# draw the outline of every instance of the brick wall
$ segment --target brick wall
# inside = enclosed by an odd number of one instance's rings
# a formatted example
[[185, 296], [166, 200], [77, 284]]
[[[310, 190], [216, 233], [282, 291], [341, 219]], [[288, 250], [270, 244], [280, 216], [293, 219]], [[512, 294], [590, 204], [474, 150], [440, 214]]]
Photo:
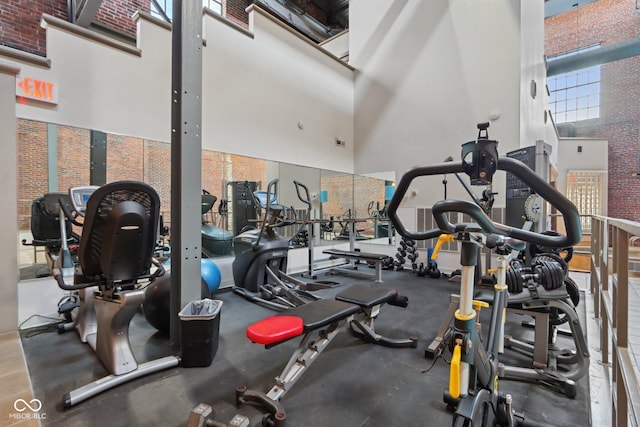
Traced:
[[[171, 227], [171, 144], [114, 134], [107, 134], [107, 182], [122, 180], [136, 180], [146, 182], [159, 193], [164, 224]], [[18, 119], [18, 153], [19, 171], [18, 190], [19, 230], [30, 229], [30, 210], [33, 200], [48, 192], [48, 187], [47, 123]], [[215, 216], [205, 218], [217, 222], [218, 201], [225, 196], [227, 180], [260, 182], [262, 190], [267, 188], [267, 161], [259, 159], [203, 150], [202, 159], [202, 188], [219, 198], [213, 210]], [[322, 179], [321, 187], [329, 192], [329, 201], [323, 204], [324, 218], [334, 215], [341, 218], [355, 203], [358, 218], [367, 218], [367, 207], [371, 201], [384, 202], [384, 186], [379, 179], [358, 177], [355, 183], [353, 176], [345, 174]], [[57, 165], [50, 166], [57, 168], [58, 190], [64, 192], [70, 187], [90, 184], [90, 130], [57, 125]], [[368, 221], [357, 225], [362, 234], [373, 235], [373, 223]]]
[[248, 28], [248, 14], [245, 9], [254, 2], [251, 0], [227, 0], [223, 2], [223, 11], [222, 15], [226, 17], [230, 20], [244, 27], [244, 28]]
[[57, 134], [58, 147], [57, 162], [58, 190], [64, 192], [69, 188], [75, 186], [82, 186], [90, 184], [90, 130], [76, 128], [65, 126], [59, 126]]
[[[107, 182], [122, 180], [136, 180], [146, 182], [158, 192], [161, 202], [161, 212], [165, 225], [171, 225], [171, 153], [170, 144], [161, 142], [119, 135], [107, 134]], [[18, 194], [19, 230], [30, 230], [31, 203], [49, 191], [47, 146], [48, 132], [46, 123], [28, 120], [19, 119], [17, 124], [18, 178]], [[66, 126], [57, 126], [57, 168], [58, 190], [64, 192], [72, 186], [88, 185], [90, 181], [90, 131]], [[257, 159], [203, 150], [202, 161], [202, 188], [215, 195], [219, 200], [224, 197], [226, 180], [238, 180], [259, 181], [266, 186], [266, 161]], [[218, 201], [214, 207], [214, 213], [217, 213]]]
[[[45, 30], [40, 27], [40, 23], [42, 14], [48, 14], [64, 20], [69, 20], [67, 6], [67, 0], [1, 0], [0, 5], [0, 45], [14, 48], [41, 56], [46, 56]], [[136, 11], [140, 10], [150, 12], [150, 0], [103, 0], [94, 20], [131, 38], [136, 38], [136, 25], [131, 19]], [[245, 9], [254, 2], [250, 0], [223, 0], [223, 16], [248, 29], [248, 15]], [[328, 25], [326, 14], [311, 2], [303, 0], [292, 0], [295, 4], [323, 24]]]
[[304, 0], [292, 0], [290, 1], [301, 9], [307, 14], [315, 18], [316, 20], [325, 25], [328, 25], [328, 21], [326, 13], [316, 6], [312, 1]]
[[46, 123], [17, 119], [17, 136], [18, 144], [17, 149], [19, 169], [18, 174], [18, 204], [19, 226], [20, 230], [28, 230], [30, 226], [30, 212], [32, 201], [46, 193], [48, 188], [47, 151], [47, 127]]
[[143, 181], [150, 185], [158, 192], [161, 202], [160, 212], [163, 217], [163, 221], [165, 225], [170, 224], [171, 190], [171, 155], [170, 144], [151, 140], [143, 140], [144, 147], [140, 164], [143, 170]]
[[136, 25], [132, 20], [132, 16], [139, 10], [150, 12], [150, 0], [103, 0], [94, 20], [107, 26], [118, 30], [134, 38], [136, 37]]
[[[601, 65], [601, 93], [600, 118], [575, 122], [575, 137], [606, 138], [609, 142], [608, 215], [640, 222], [640, 178], [632, 175], [640, 171], [640, 81], [637, 74], [640, 69], [640, 56]], [[597, 44], [604, 46], [609, 45], [640, 36], [640, 10], [636, 10], [636, 0], [600, 0], [545, 20], [545, 49], [547, 56], [554, 56], [561, 53]]]
[[[381, 210], [384, 206], [384, 195], [385, 197], [384, 181], [370, 177], [356, 176], [354, 179], [354, 190], [353, 201], [355, 209], [355, 214], [358, 219], [369, 218], [369, 205], [373, 202], [371, 209], [376, 211], [377, 201]], [[368, 221], [357, 224], [357, 228], [361, 234], [369, 236], [375, 235], [373, 221]]]
[[67, 4], [66, 0], [40, 0], [36, 1], [26, 0], [4, 0], [0, 2], [0, 44], [6, 46], [22, 50], [31, 53], [43, 56], [45, 55], [45, 30], [40, 27], [41, 14], [45, 13], [63, 19], [67, 20]]
[[[48, 14], [64, 20], [68, 20], [67, 0], [1, 0], [0, 5], [0, 44], [9, 47], [42, 56], [46, 55], [45, 36], [45, 30], [39, 26], [42, 14]], [[136, 24], [130, 19], [137, 10], [150, 11], [150, 0], [104, 0], [95, 18], [96, 21], [115, 29], [127, 35], [136, 38]]]

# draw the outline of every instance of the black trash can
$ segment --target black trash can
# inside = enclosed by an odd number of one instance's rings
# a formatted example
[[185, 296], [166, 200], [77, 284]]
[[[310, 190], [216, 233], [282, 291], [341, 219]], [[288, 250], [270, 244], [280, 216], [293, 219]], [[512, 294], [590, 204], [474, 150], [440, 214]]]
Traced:
[[195, 301], [188, 303], [179, 313], [181, 324], [182, 366], [186, 368], [197, 367], [206, 367], [210, 366], [217, 351], [219, 338], [220, 313], [223, 302], [219, 300], [203, 299], [204, 300]]

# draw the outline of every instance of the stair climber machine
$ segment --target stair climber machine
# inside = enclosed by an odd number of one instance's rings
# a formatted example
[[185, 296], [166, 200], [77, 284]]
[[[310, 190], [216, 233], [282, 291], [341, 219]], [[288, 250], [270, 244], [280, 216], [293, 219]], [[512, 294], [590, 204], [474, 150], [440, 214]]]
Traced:
[[283, 311], [289, 308], [299, 306], [319, 298], [308, 291], [328, 288], [333, 285], [318, 283], [307, 283], [286, 274], [288, 253], [291, 241], [277, 233], [277, 228], [299, 223], [304, 228], [309, 219], [311, 208], [311, 203], [308, 187], [294, 180], [297, 196], [307, 207], [305, 219], [299, 222], [289, 218], [287, 212], [292, 210], [277, 203], [277, 188], [279, 179], [275, 179], [268, 184], [267, 191], [252, 191], [253, 203], [264, 212], [261, 227], [243, 232], [234, 238], [234, 249], [235, 257], [232, 267], [235, 286], [233, 291], [253, 302], [278, 311]]
[[[526, 242], [550, 248], [561, 248], [573, 246], [581, 240], [582, 233], [578, 211], [570, 201], [524, 164], [516, 159], [498, 156], [497, 141], [489, 139], [487, 130], [489, 123], [478, 124], [478, 138], [462, 146], [462, 161], [415, 167], [406, 172], [399, 182], [388, 208], [389, 218], [400, 235], [408, 239], [425, 240], [449, 234], [461, 243], [461, 280], [458, 307], [454, 315], [453, 328], [446, 338], [451, 354], [449, 384], [442, 397], [449, 409], [455, 411], [452, 426], [498, 426], [533, 425], [532, 421], [512, 409], [518, 400], [499, 388], [501, 365], [499, 359], [504, 347], [504, 326], [505, 310], [509, 301], [507, 274], [508, 263], [512, 253], [524, 250]], [[468, 201], [447, 199], [436, 202], [431, 209], [437, 228], [421, 232], [410, 230], [400, 221], [397, 210], [415, 178], [452, 173], [465, 173], [470, 177], [471, 185], [489, 185], [496, 170], [510, 172], [523, 181], [563, 216], [566, 235], [551, 235], [512, 227], [493, 221], [479, 205]], [[486, 342], [479, 332], [480, 322], [474, 300], [475, 270], [478, 266], [478, 252], [483, 246], [491, 249], [498, 255], [497, 279], [494, 287], [490, 323], [481, 327], [488, 332]], [[523, 270], [519, 274], [522, 281], [536, 279], [555, 284], [562, 283], [562, 270], [547, 262], [540, 264], [540, 268], [532, 272]], [[470, 217], [470, 222], [453, 224], [448, 217], [449, 213], [462, 213]]]

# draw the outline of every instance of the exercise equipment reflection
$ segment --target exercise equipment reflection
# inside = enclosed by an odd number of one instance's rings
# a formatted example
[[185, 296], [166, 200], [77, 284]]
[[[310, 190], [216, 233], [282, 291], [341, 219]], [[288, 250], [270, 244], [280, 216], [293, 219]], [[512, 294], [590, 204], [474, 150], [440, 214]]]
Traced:
[[[32, 239], [29, 243], [26, 238], [22, 240], [22, 245], [34, 247], [34, 262], [37, 262], [37, 248], [44, 248], [48, 270], [46, 274], [41, 273], [37, 274], [38, 278], [50, 275], [55, 265], [59, 268], [73, 267], [73, 261], [70, 256], [72, 252], [69, 252], [66, 259], [62, 259], [62, 250], [78, 243], [80, 236], [73, 231], [71, 222], [65, 215], [60, 203], [69, 203], [69, 195], [65, 193], [56, 192], [43, 195], [32, 202], [31, 209], [30, 229], [32, 234]], [[67, 265], [62, 265], [63, 261]]]
[[255, 205], [260, 207], [264, 213], [261, 229], [253, 229], [243, 232], [234, 239], [234, 247], [235, 257], [232, 266], [235, 285], [233, 291], [251, 301], [269, 308], [280, 311], [305, 304], [319, 298], [308, 291], [330, 288], [335, 284], [318, 283], [307, 283], [286, 274], [290, 241], [276, 232], [277, 228], [299, 223], [303, 227], [308, 223], [311, 206], [311, 202], [308, 189], [304, 184], [294, 181], [297, 196], [299, 200], [307, 206], [306, 216], [301, 222], [286, 216], [287, 208], [277, 203], [277, 187], [279, 180], [275, 179], [268, 184], [266, 192], [256, 190], [252, 194]]

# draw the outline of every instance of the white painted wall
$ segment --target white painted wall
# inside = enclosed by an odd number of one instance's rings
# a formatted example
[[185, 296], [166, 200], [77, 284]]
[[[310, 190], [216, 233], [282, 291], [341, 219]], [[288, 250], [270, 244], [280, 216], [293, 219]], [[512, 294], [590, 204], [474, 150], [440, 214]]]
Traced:
[[545, 111], [548, 107], [548, 96], [546, 88], [546, 68], [544, 60], [544, 3], [536, 1], [520, 2], [521, 10], [521, 74], [520, 97], [520, 134], [521, 148], [533, 145], [539, 140], [543, 141], [551, 146], [551, 152], [550, 159], [553, 164], [557, 164], [558, 137], [549, 113], [545, 115]]
[[79, 36], [51, 24], [45, 25], [47, 38], [47, 57], [52, 64], [49, 70], [24, 65], [22, 73], [59, 84], [59, 104], [52, 108], [45, 108], [40, 104], [31, 103], [17, 104], [17, 116], [23, 118], [162, 141], [170, 141], [170, 87], [170, 32], [163, 28], [143, 22], [140, 41], [145, 48], [138, 56]]
[[[203, 148], [266, 159], [353, 173], [353, 70], [340, 61], [307, 43], [267, 17], [257, 8], [252, 8], [250, 32], [242, 31], [237, 27], [223, 23], [217, 16], [204, 14], [206, 46], [203, 50]], [[31, 103], [17, 106], [18, 117], [168, 142], [170, 138], [171, 32], [142, 15], [138, 22], [140, 55], [136, 55], [81, 37], [54, 24], [47, 24], [47, 57], [51, 62], [51, 69], [45, 69], [25, 64], [23, 71], [36, 78], [56, 82], [60, 89], [59, 103], [54, 109]], [[335, 138], [347, 141], [347, 150], [335, 146]]]
[[[599, 139], [567, 138], [561, 138], [558, 145], [558, 163], [557, 168], [558, 174], [557, 187], [560, 192], [565, 193], [567, 172], [572, 171], [595, 171], [608, 172], [608, 141]], [[603, 191], [604, 198], [603, 203], [604, 211], [600, 214], [607, 215], [607, 192]], [[581, 152], [578, 152], [578, 147], [581, 147]]]
[[[350, 4], [350, 63], [357, 69], [355, 85], [355, 133], [356, 141], [355, 168], [358, 173], [395, 169], [399, 178], [410, 166], [440, 163], [449, 155], [459, 162], [462, 144], [476, 138], [476, 123], [488, 121], [494, 112], [500, 117], [493, 121], [489, 130], [489, 137], [500, 142], [498, 150], [502, 154], [545, 138], [542, 120], [544, 108], [542, 96], [531, 102], [522, 98], [523, 84], [532, 78], [541, 79], [544, 68], [542, 52], [543, 34], [543, 12], [541, 2], [534, 2], [478, 0], [473, 2], [460, 0], [423, 2], [372, 0], [353, 0]], [[408, 206], [429, 206], [443, 197], [442, 176], [415, 185], [417, 195], [407, 199]], [[500, 193], [495, 206], [504, 205], [504, 174], [495, 174], [494, 190]], [[467, 197], [454, 177], [449, 177], [448, 197]], [[544, 82], [540, 80], [539, 91], [543, 92]], [[527, 112], [520, 115], [525, 103]], [[528, 3], [541, 3], [534, 7]]]
[[[293, 36], [288, 28], [276, 23], [255, 7], [250, 7], [250, 32], [253, 38], [209, 16], [204, 18], [206, 43], [203, 60], [205, 75], [203, 86], [203, 148], [295, 164], [353, 173], [353, 71], [342, 62], [314, 47], [297, 36]], [[347, 149], [335, 146], [336, 137], [347, 142]]]
[[18, 238], [16, 229], [17, 219], [17, 160], [16, 137], [15, 98], [16, 73], [19, 69], [0, 60], [0, 145], [2, 152], [0, 159], [0, 181], [3, 185], [3, 189], [0, 195], [0, 239], [3, 243], [0, 247], [0, 276], [3, 280], [0, 286], [0, 333], [16, 330], [18, 325], [18, 307], [17, 284], [19, 277], [17, 253]]
[[[440, 163], [448, 156], [460, 160], [460, 145], [477, 137], [476, 123], [488, 121], [491, 111], [499, 110], [503, 116], [490, 128], [490, 136], [501, 141], [501, 151], [508, 151], [507, 146], [514, 146], [518, 136], [518, 75], [520, 66], [518, 21], [514, 21], [510, 7], [513, 2], [455, 1], [412, 2], [406, 1], [356, 0], [350, 3], [350, 63], [357, 69], [355, 98], [356, 170], [362, 172], [396, 169], [399, 176], [412, 165]], [[442, 198], [442, 188], [420, 192], [413, 203], [429, 205]], [[391, 160], [395, 167], [388, 167]]]
[[334, 55], [339, 58], [348, 57], [349, 53], [349, 36], [348, 34], [349, 30], [348, 29], [330, 38], [319, 44], [321, 46], [326, 50]]

